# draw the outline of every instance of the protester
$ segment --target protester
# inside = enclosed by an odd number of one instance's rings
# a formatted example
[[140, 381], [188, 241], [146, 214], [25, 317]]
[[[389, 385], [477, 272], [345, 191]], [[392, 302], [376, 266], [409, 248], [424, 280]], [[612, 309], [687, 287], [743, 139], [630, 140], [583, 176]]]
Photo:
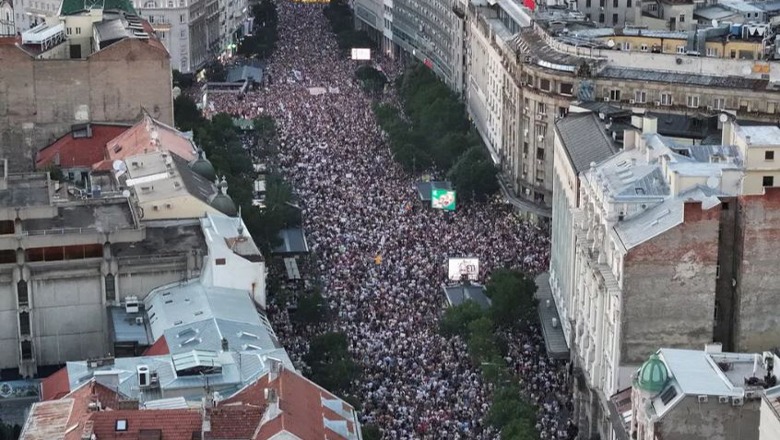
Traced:
[[[419, 204], [414, 182], [420, 176], [410, 176], [395, 165], [371, 110], [371, 100], [353, 79], [357, 64], [340, 53], [319, 5], [279, 2], [279, 41], [268, 66], [264, 86], [239, 98], [234, 94], [210, 94], [206, 116], [223, 111], [246, 119], [269, 114], [278, 124], [280, 168], [301, 201], [304, 223], [315, 263], [301, 272], [317, 272], [322, 282], [323, 294], [335, 318], [326, 328], [298, 326], [290, 322], [286, 309], [270, 311], [275, 330], [295, 363], [305, 372], [302, 359], [308, 348], [307, 342], [315, 332], [340, 331], [348, 335], [350, 351], [364, 372], [355, 386], [358, 399], [362, 402], [362, 422], [377, 424], [387, 439], [494, 439], [499, 434], [483, 422], [490, 405], [491, 391], [469, 359], [464, 340], [439, 336], [437, 323], [444, 307], [442, 285], [446, 281], [448, 256], [472, 256], [480, 259], [480, 280], [486, 283], [492, 270], [502, 267], [518, 268], [534, 275], [547, 268], [549, 243], [543, 231], [518, 219], [499, 199], [461, 204], [454, 213], [438, 211]], [[547, 358], [539, 330], [532, 325], [526, 333], [507, 336], [511, 343], [508, 360], [532, 402], [539, 405], [538, 428], [543, 439], [570, 439], [572, 432], [568, 419], [569, 395], [562, 366]], [[401, 64], [382, 58], [376, 61], [392, 80], [401, 72]], [[390, 92], [385, 98], [397, 103], [397, 97]], [[327, 92], [314, 95], [311, 88]]]

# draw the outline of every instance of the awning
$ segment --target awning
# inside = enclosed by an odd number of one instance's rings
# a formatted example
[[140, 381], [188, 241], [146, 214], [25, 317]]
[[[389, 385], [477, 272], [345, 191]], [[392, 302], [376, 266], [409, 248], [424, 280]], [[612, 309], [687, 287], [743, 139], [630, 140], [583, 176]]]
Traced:
[[547, 351], [549, 356], [556, 359], [569, 359], [569, 349], [564, 334], [561, 321], [549, 283], [549, 273], [546, 272], [536, 277], [535, 281], [537, 286], [537, 291], [535, 296], [538, 301], [538, 309], [539, 317]]
[[481, 308], [486, 309], [490, 307], [492, 301], [484, 293], [485, 289], [484, 286], [477, 284], [458, 284], [460, 285], [446, 286], [444, 288], [444, 293], [449, 306], [454, 307], [462, 304], [468, 301], [473, 301], [478, 304]]
[[305, 236], [304, 230], [301, 228], [293, 228], [289, 229], [284, 229], [279, 232], [279, 236], [282, 241], [282, 244], [273, 250], [271, 254], [280, 255], [301, 254], [305, 254], [309, 252], [309, 248]]

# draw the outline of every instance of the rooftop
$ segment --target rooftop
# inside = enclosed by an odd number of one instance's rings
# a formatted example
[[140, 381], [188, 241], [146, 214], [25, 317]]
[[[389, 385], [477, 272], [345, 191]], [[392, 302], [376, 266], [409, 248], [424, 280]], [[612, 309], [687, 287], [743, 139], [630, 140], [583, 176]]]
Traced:
[[535, 296], [538, 302], [538, 311], [544, 339], [548, 355], [552, 358], [565, 359], [569, 359], [569, 349], [562, 326], [561, 320], [555, 302], [549, 282], [549, 273], [546, 272], [539, 275], [535, 280], [537, 288]]
[[280, 231], [279, 234], [282, 243], [272, 251], [275, 254], [304, 254], [309, 252], [309, 247], [305, 235], [305, 231], [301, 228], [288, 228]]
[[11, 174], [3, 179], [4, 185], [0, 186], [0, 207], [9, 208], [29, 207], [38, 206], [49, 206], [51, 202], [49, 183], [46, 173], [30, 173], [28, 174]]
[[762, 90], [767, 89], [770, 80], [762, 79], [756, 79], [734, 76], [722, 76], [700, 75], [689, 73], [679, 73], [660, 70], [648, 70], [619, 67], [606, 66], [599, 71], [597, 76], [618, 79], [682, 84], [717, 88], [736, 89]]
[[110, 10], [123, 11], [132, 14], [137, 14], [130, 0], [63, 0], [60, 6], [59, 15], [72, 15], [94, 9]]
[[472, 301], [479, 305], [482, 309], [488, 309], [491, 304], [491, 300], [485, 294], [485, 287], [478, 284], [460, 284], [462, 285], [444, 286], [444, 294], [449, 306], [454, 307], [458, 306], [468, 301]]
[[40, 231], [63, 230], [78, 228], [84, 230], [93, 230], [97, 232], [107, 232], [136, 227], [130, 206], [126, 199], [114, 199], [101, 202], [66, 206], [59, 206], [58, 211], [58, 216], [50, 218], [35, 218], [22, 220], [22, 227], [26, 232]]
[[205, 240], [199, 224], [195, 222], [191, 224], [173, 224], [151, 225], [147, 226], [145, 238], [141, 241], [130, 243], [111, 243], [112, 255], [118, 258], [128, 258], [158, 256], [178, 256], [184, 254], [189, 254], [194, 250], [206, 250]]
[[593, 112], [586, 113], [571, 113], [566, 117], [559, 120], [555, 123], [555, 128], [561, 139], [563, 148], [576, 173], [587, 170], [593, 162], [601, 162], [615, 153], [616, 149], [612, 140], [607, 135], [604, 129], [604, 124]]
[[118, 136], [129, 128], [129, 125], [113, 124], [100, 124], [90, 123], [72, 127], [71, 131], [58, 139], [53, 143], [38, 151], [36, 158], [36, 168], [41, 169], [51, 165], [56, 165], [66, 169], [76, 167], [91, 168], [93, 164], [104, 160], [106, 142]]
[[774, 126], [748, 126], [740, 124], [736, 126], [736, 132], [738, 136], [747, 141], [748, 145], [752, 147], [780, 146], [780, 127]]

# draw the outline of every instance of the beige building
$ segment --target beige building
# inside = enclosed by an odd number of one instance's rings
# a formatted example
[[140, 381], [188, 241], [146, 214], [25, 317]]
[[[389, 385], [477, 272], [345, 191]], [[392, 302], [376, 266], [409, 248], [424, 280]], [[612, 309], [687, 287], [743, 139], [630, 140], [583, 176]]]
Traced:
[[766, 390], [761, 403], [760, 413], [759, 434], [759, 440], [770, 440], [780, 438], [780, 386], [776, 386]]
[[125, 12], [113, 13], [93, 10], [62, 18], [52, 18], [16, 38], [0, 38], [0, 57], [5, 60], [0, 67], [0, 134], [1, 153], [10, 159], [16, 169], [28, 169], [34, 164], [35, 152], [71, 130], [72, 125], [91, 121], [133, 123], [146, 111], [165, 124], [173, 124], [171, 85], [171, 71], [168, 53], [155, 36], [147, 23]]

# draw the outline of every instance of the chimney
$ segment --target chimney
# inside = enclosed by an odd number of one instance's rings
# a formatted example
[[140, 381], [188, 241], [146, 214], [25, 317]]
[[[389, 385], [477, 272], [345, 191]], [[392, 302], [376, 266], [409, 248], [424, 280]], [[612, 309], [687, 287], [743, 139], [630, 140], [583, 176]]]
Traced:
[[650, 115], [643, 116], [642, 129], [642, 134], [653, 134], [657, 133], [657, 117]]
[[722, 351], [722, 343], [714, 342], [716, 343], [712, 343], [706, 344], [704, 349], [705, 353], [721, 353]]
[[229, 351], [229, 343], [227, 339], [226, 338], [222, 338], [221, 343], [221, 347], [223, 352], [225, 352]]

